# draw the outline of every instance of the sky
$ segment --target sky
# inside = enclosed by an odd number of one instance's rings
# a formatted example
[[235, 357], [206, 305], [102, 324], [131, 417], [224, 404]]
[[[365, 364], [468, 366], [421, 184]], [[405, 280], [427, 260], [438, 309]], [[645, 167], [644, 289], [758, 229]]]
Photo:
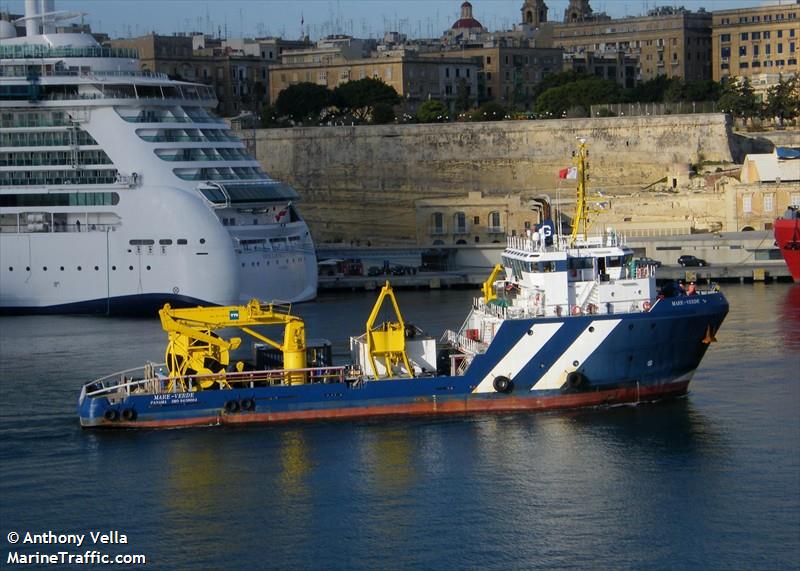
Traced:
[[[295, 40], [301, 36], [301, 28], [314, 39], [336, 33], [342, 33], [360, 37], [381, 37], [385, 31], [399, 31], [413, 37], [438, 37], [458, 19], [461, 0], [161, 0], [56, 0], [56, 10], [85, 12], [84, 21], [92, 26], [93, 31], [108, 33], [112, 37], [132, 37], [154, 32], [162, 34], [197, 31], [230, 37], [277, 36]], [[708, 11], [755, 6], [761, 4], [776, 4], [780, 0], [688, 0], [671, 2], [662, 0], [590, 0], [594, 12], [604, 11], [615, 18], [640, 15], [657, 6], [680, 5], [693, 10], [703, 7]], [[509, 29], [521, 19], [520, 12], [524, 0], [472, 0], [474, 17], [491, 31]], [[561, 21], [569, 0], [547, 0], [550, 20]], [[24, 14], [24, 0], [0, 0], [0, 10]]]

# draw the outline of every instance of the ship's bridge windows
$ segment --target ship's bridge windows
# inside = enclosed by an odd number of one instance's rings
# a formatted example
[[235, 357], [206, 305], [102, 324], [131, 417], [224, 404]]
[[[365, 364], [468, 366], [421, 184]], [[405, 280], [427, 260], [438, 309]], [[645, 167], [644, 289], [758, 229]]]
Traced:
[[[297, 192], [291, 187], [283, 183], [272, 181], [262, 181], [250, 183], [236, 182], [212, 184], [200, 186], [198, 189], [205, 198], [214, 204], [225, 205], [266, 202], [295, 200], [299, 198]], [[290, 222], [298, 219], [290, 209]]]
[[617, 267], [621, 267], [628, 264], [632, 259], [632, 254], [627, 254], [629, 255], [611, 256], [606, 257], [606, 268]]
[[128, 241], [130, 245], [139, 246], [151, 246], [155, 244], [154, 240], [150, 239], [132, 239]]
[[567, 266], [569, 270], [576, 270], [591, 269], [594, 267], [593, 263], [593, 259], [590, 257], [570, 257], [567, 262]]

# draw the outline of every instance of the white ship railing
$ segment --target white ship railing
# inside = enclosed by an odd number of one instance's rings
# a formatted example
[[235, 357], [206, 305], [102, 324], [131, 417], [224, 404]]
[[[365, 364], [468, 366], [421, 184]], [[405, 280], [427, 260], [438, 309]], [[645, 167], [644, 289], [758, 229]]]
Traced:
[[341, 366], [316, 367], [297, 369], [282, 369], [216, 373], [212, 374], [177, 376], [167, 376], [163, 371], [165, 364], [156, 364], [148, 363], [142, 367], [132, 368], [99, 378], [84, 385], [81, 392], [81, 398], [87, 397], [94, 398], [100, 397], [121, 398], [138, 394], [165, 394], [192, 391], [199, 382], [210, 380], [223, 387], [234, 388], [253, 388], [257, 382], [260, 385], [288, 385], [287, 378], [295, 377], [299, 374], [305, 374], [307, 380], [302, 384], [331, 383], [340, 383], [350, 378], [348, 367]]
[[471, 339], [452, 330], [446, 330], [443, 335], [441, 341], [449, 344], [466, 354], [474, 355], [484, 353], [488, 347], [487, 344]]

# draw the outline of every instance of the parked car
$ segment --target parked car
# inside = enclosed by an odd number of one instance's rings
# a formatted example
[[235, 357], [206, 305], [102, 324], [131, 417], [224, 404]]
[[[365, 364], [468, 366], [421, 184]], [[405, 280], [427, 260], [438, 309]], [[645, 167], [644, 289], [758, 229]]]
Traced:
[[662, 262], [648, 257], [642, 257], [637, 260], [637, 264], [641, 266], [654, 266], [658, 268], [662, 266]]
[[691, 266], [706, 266], [709, 264], [704, 260], [691, 255], [683, 255], [678, 258], [678, 264], [684, 267]]

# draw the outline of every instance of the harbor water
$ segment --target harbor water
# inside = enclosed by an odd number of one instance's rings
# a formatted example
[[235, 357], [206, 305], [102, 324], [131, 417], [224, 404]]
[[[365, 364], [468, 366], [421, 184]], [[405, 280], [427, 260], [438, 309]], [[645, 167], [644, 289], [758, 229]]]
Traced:
[[[83, 553], [88, 547], [8, 542], [10, 533], [86, 533], [118, 531], [128, 542], [87, 546], [105, 553], [145, 554], [148, 569], [676, 569], [800, 569], [800, 286], [779, 284], [725, 285], [731, 310], [684, 398], [653, 404], [539, 414], [490, 414], [462, 417], [320, 422], [238, 428], [224, 427], [154, 431], [91, 432], [80, 429], [75, 408], [81, 383], [109, 373], [163, 359], [165, 336], [157, 319], [62, 316], [6, 317], [0, 319], [0, 539], [3, 565], [11, 553]], [[331, 339], [339, 356], [347, 352], [347, 337], [361, 333], [377, 292], [331, 293], [295, 309], [306, 319], [309, 337]], [[398, 291], [403, 317], [436, 336], [461, 324], [476, 290]]]

